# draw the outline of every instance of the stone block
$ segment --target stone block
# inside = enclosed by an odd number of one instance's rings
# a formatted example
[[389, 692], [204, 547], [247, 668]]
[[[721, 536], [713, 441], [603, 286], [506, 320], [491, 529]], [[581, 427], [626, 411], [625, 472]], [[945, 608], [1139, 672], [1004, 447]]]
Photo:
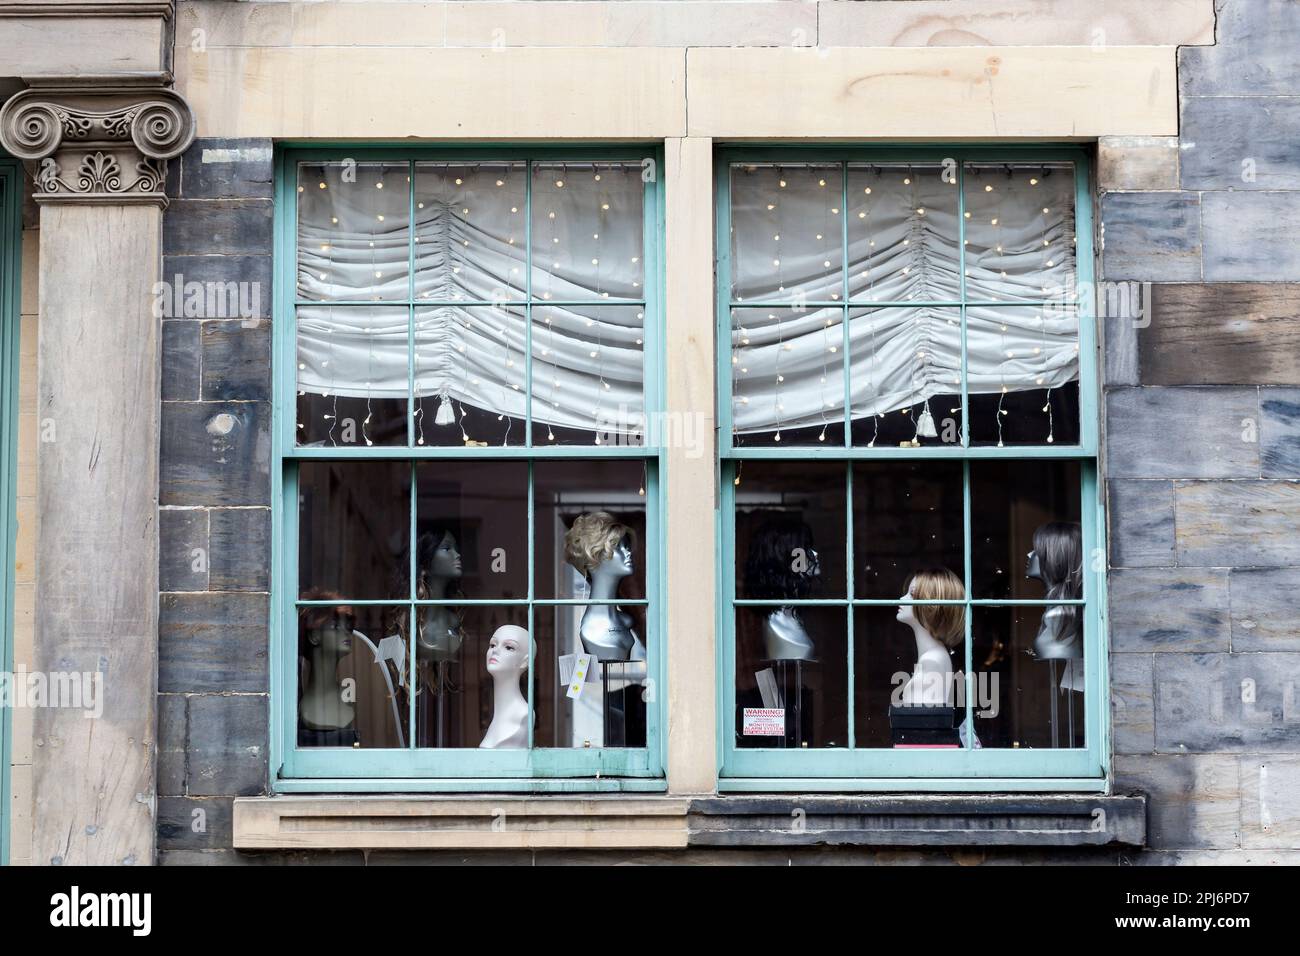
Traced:
[[1103, 196], [1101, 207], [1103, 247], [1103, 275], [1106, 280], [1173, 281], [1201, 279], [1201, 260], [1200, 197], [1192, 193], [1148, 193], [1113, 193]]
[[1261, 466], [1262, 476], [1268, 478], [1300, 478], [1300, 388], [1266, 388], [1261, 390], [1260, 397], [1261, 416], [1260, 420]]
[[1258, 392], [1254, 388], [1116, 388], [1107, 392], [1106, 434], [1108, 475], [1117, 478], [1213, 478], [1258, 477], [1260, 472], [1259, 413]]
[[1098, 187], [1104, 191], [1120, 190], [1131, 191], [1175, 190], [1179, 188], [1179, 142], [1177, 137], [1133, 136], [1102, 136], [1098, 145]]
[[1296, 144], [1300, 134], [1300, 97], [1184, 97], [1181, 106], [1182, 123], [1181, 184], [1184, 189], [1213, 190], [1290, 190], [1300, 188], [1300, 150]]
[[268, 139], [234, 139], [200, 138], [178, 159], [182, 170], [182, 195], [186, 199], [272, 198], [274, 169], [272, 140]]
[[267, 200], [186, 200], [173, 201], [167, 209], [163, 224], [163, 256], [232, 254], [237, 255], [268, 254], [272, 247], [272, 202]]
[[1151, 753], [1154, 749], [1154, 684], [1152, 655], [1144, 653], [1112, 653], [1110, 657], [1111, 669], [1110, 691], [1112, 736], [1114, 751], [1119, 754]]
[[169, 505], [236, 506], [270, 504], [270, 460], [271, 456], [270, 405], [263, 402], [197, 402], [193, 403], [164, 403], [162, 409], [160, 504]]
[[1244, 753], [1256, 751], [1291, 753], [1300, 752], [1300, 716], [1293, 701], [1295, 684], [1300, 683], [1300, 653], [1198, 654], [1164, 653], [1155, 655], [1155, 694], [1156, 748], [1163, 753]]
[[272, 391], [271, 322], [256, 319], [249, 321], [211, 321], [202, 323], [202, 399], [206, 401], [270, 401]]
[[1109, 527], [1110, 563], [1111, 567], [1167, 567], [1174, 564], [1175, 546], [1174, 491], [1172, 481], [1150, 480], [1113, 480], [1107, 481]]
[[1232, 649], [1237, 652], [1266, 651], [1300, 652], [1300, 568], [1280, 568], [1276, 569], [1235, 569], [1230, 572], [1230, 610]]
[[200, 396], [200, 353], [198, 327], [194, 323], [166, 320], [161, 323], [161, 401], [197, 401]]
[[1109, 577], [1109, 612], [1112, 646], [1116, 652], [1199, 651], [1226, 651], [1230, 649], [1230, 637], [1228, 572], [1224, 570], [1180, 569], [1115, 570]]
[[266, 792], [269, 737], [267, 697], [258, 695], [198, 695], [190, 698], [189, 719], [187, 792], [192, 795], [205, 796], [225, 795], [250, 796]]
[[1204, 235], [1204, 280], [1212, 282], [1283, 282], [1300, 280], [1300, 243], [1296, 243], [1296, 224], [1300, 222], [1300, 192], [1271, 191], [1251, 192], [1205, 192], [1202, 201], [1202, 227]]
[[1148, 846], [1153, 849], [1234, 849], [1240, 845], [1240, 789], [1237, 757], [1225, 755], [1188, 755], [1134, 756], [1118, 755], [1113, 759], [1116, 791], [1140, 790], [1148, 794]]
[[209, 519], [207, 510], [195, 508], [181, 509], [164, 508], [159, 510], [159, 585], [162, 592], [206, 591], [209, 586], [210, 562]]
[[163, 594], [160, 600], [159, 631], [159, 668], [158, 685], [160, 693], [267, 693], [269, 612], [267, 594], [207, 593], [203, 594]]
[[268, 591], [271, 559], [271, 511], [264, 508], [239, 508], [235, 509], [213, 509], [210, 513], [210, 569], [212, 590], [229, 591]]
[[1182, 481], [1175, 483], [1175, 507], [1177, 563], [1186, 566], [1217, 567], [1282, 567], [1300, 565], [1300, 537], [1294, 531], [1300, 524], [1300, 483], [1279, 481], [1239, 481], [1217, 482]]

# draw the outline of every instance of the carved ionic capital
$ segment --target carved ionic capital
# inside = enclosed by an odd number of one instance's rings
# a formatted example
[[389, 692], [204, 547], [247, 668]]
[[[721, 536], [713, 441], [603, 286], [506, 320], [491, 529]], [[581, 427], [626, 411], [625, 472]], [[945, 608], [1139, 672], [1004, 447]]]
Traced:
[[192, 112], [182, 96], [157, 83], [122, 86], [87, 84], [84, 78], [72, 86], [44, 80], [8, 99], [0, 113], [0, 144], [13, 155], [24, 160], [36, 184], [35, 201], [43, 202], [167, 204], [164, 192], [168, 160], [182, 153], [193, 142], [196, 127]]

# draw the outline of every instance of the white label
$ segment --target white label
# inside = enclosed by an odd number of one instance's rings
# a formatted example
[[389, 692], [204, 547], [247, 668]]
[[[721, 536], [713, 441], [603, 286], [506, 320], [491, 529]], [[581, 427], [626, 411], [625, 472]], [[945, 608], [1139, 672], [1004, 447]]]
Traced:
[[576, 656], [571, 677], [568, 683], [567, 697], [571, 699], [578, 699], [581, 695], [586, 682], [586, 678], [591, 664], [591, 655], [582, 654]]
[[780, 737], [785, 735], [785, 708], [743, 708], [742, 734], [746, 736], [775, 736]]

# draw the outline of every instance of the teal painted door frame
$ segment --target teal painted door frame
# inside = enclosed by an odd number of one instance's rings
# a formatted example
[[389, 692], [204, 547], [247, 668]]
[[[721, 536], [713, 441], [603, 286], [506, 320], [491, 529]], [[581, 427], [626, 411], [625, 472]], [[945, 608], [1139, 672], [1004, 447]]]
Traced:
[[[13, 609], [15, 576], [18, 373], [21, 268], [20, 264], [23, 179], [21, 166], [14, 160], [0, 156], [0, 671], [8, 682], [13, 670]], [[8, 865], [10, 850], [10, 827], [12, 734], [11, 707], [0, 705], [0, 865]]]
[[[966, 425], [967, 375], [962, 374], [962, 447], [910, 448], [814, 447], [810, 448], [732, 447], [731, 309], [731, 250], [730, 167], [732, 163], [938, 163], [956, 159], [961, 292], [962, 367], [966, 367], [965, 163], [1070, 162], [1075, 168], [1075, 233], [1078, 289], [1094, 289], [1092, 164], [1090, 153], [1081, 146], [794, 146], [788, 145], [720, 147], [715, 156], [717, 276], [716, 283], [718, 424], [721, 491], [717, 530], [719, 596], [717, 625], [719, 786], [721, 791], [1104, 791], [1108, 785], [1110, 741], [1104, 562], [1094, 558], [1105, 554], [1103, 500], [1097, 465], [1099, 438], [1099, 368], [1093, 296], [1080, 297], [1078, 316], [1080, 333], [1079, 388], [1080, 440], [1076, 446], [1004, 447], [971, 446]], [[852, 462], [860, 460], [963, 460], [965, 580], [971, 580], [970, 461], [1055, 459], [1079, 462], [1082, 543], [1085, 560], [1082, 602], [1085, 606], [1085, 747], [1073, 749], [971, 749], [943, 752], [852, 747], [853, 693], [849, 693], [850, 747], [829, 749], [740, 748], [735, 746], [735, 612], [737, 593], [734, 553], [737, 467], [746, 459], [843, 461], [851, 492]], [[847, 607], [849, 687], [853, 688], [853, 608], [871, 604], [898, 604], [897, 600], [866, 601], [854, 598], [850, 582], [849, 600], [803, 602]], [[973, 726], [972, 614], [966, 613], [966, 713]], [[1032, 602], [970, 600], [970, 605], [1024, 605]], [[848, 392], [848, 322], [844, 322], [844, 364]], [[848, 209], [848, 172], [843, 173], [841, 208]], [[842, 255], [847, 256], [847, 213], [842, 219]], [[846, 269], [843, 308], [850, 308]], [[846, 518], [847, 539], [852, 540], [851, 513]]]

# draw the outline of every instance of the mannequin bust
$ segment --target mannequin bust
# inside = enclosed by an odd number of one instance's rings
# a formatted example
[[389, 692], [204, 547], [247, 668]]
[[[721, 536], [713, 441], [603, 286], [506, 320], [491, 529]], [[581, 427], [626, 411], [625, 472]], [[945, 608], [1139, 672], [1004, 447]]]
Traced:
[[[808, 596], [820, 575], [820, 565], [810, 527], [793, 518], [778, 518], [769, 521], [760, 528], [751, 543], [745, 569], [746, 590], [750, 597], [767, 600], [800, 599]], [[789, 605], [770, 611], [763, 623], [764, 660], [815, 660], [815, 647], [797, 610]]]
[[493, 718], [479, 748], [522, 748], [527, 746], [529, 707], [521, 688], [521, 679], [527, 672], [532, 641], [526, 629], [515, 625], [503, 625], [492, 634], [486, 654], [486, 668], [493, 681]]
[[[416, 597], [420, 600], [445, 600], [456, 595], [462, 574], [462, 561], [454, 534], [449, 527], [437, 526], [419, 535], [416, 546]], [[416, 656], [419, 663], [449, 661], [457, 658], [464, 639], [461, 617], [457, 610], [447, 604], [419, 608], [416, 641]], [[400, 557], [393, 597], [405, 599], [409, 591], [409, 550]], [[403, 609], [396, 614], [395, 629], [405, 644], [409, 638], [407, 611]]]
[[[901, 604], [898, 609], [896, 620], [911, 627], [915, 641], [917, 658], [910, 678], [901, 689], [900, 700], [902, 706], [952, 706], [952, 651], [963, 643], [965, 635], [965, 607], [956, 605], [937, 605]], [[965, 592], [962, 580], [946, 568], [922, 570], [913, 576], [904, 599], [910, 598], [915, 601], [965, 599]]]
[[[637, 540], [632, 529], [620, 523], [609, 512], [599, 511], [579, 515], [565, 536], [565, 559], [586, 577], [590, 585], [590, 596], [593, 601], [609, 602], [616, 598], [619, 582], [634, 572], [633, 553]], [[614, 603], [590, 604], [584, 612], [579, 628], [579, 634], [584, 650], [602, 662], [645, 661], [645, 648], [633, 630], [634, 619]]]
[[313, 730], [342, 730], [351, 727], [355, 718], [355, 707], [346, 700], [337, 674], [341, 659], [351, 653], [353, 645], [353, 620], [351, 607], [317, 607], [303, 608], [302, 619], [304, 629], [303, 650], [308, 662], [308, 669], [299, 704], [299, 721], [301, 726]]
[[[1046, 588], [1045, 598], [1073, 600], [1082, 597], [1082, 546], [1080, 525], [1076, 523], [1052, 522], [1038, 527], [1033, 534], [1033, 549], [1027, 557], [1026, 577], [1042, 580]], [[1034, 644], [1034, 654], [1041, 659], [1079, 659], [1083, 657], [1080, 605], [1053, 605], [1045, 608]]]

